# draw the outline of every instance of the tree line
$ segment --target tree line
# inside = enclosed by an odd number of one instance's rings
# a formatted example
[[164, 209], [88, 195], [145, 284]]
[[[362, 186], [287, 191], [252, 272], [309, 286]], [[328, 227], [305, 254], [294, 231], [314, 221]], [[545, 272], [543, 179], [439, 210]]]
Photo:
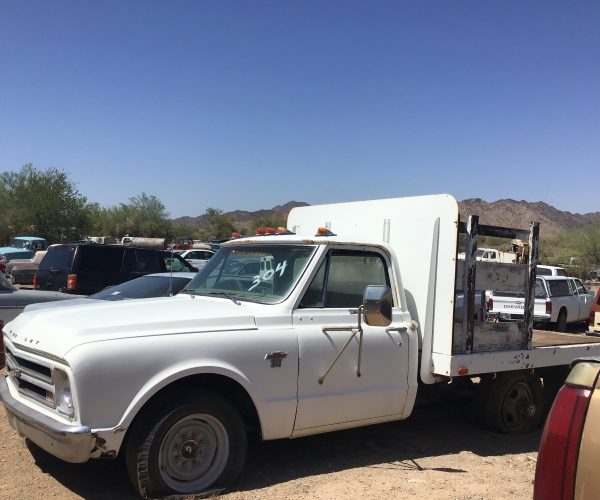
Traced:
[[[90, 201], [78, 191], [68, 173], [54, 168], [40, 170], [28, 163], [17, 172], [0, 172], [0, 247], [8, 242], [11, 236], [22, 235], [42, 236], [52, 243], [81, 240], [88, 236], [112, 236], [119, 239], [125, 235], [146, 237], [175, 238], [191, 238], [204, 241], [228, 239], [232, 233], [253, 234], [257, 227], [272, 227], [285, 226], [285, 221], [263, 216], [240, 228], [232, 218], [219, 209], [211, 207], [206, 210], [201, 221], [192, 225], [172, 223], [165, 206], [156, 196], [143, 193], [115, 206], [105, 207]], [[583, 275], [600, 266], [600, 223], [585, 225], [542, 240], [540, 244], [540, 259], [543, 263], [568, 265], [573, 274]], [[486, 240], [486, 246], [500, 247], [499, 242]]]
[[67, 172], [54, 168], [42, 170], [36, 168], [31, 164], [26, 164], [17, 172], [0, 172], [0, 246], [7, 244], [11, 237], [19, 235], [42, 236], [52, 243], [82, 240], [89, 236], [110, 236], [121, 238], [126, 235], [143, 237], [178, 238], [191, 238], [206, 241], [228, 239], [234, 231], [243, 234], [252, 233], [257, 227], [285, 225], [285, 221], [266, 218], [257, 219], [247, 226], [238, 227], [232, 217], [213, 207], [207, 209], [201, 222], [192, 225], [172, 223], [165, 206], [156, 196], [143, 193], [115, 206], [105, 207], [90, 201], [80, 193]]

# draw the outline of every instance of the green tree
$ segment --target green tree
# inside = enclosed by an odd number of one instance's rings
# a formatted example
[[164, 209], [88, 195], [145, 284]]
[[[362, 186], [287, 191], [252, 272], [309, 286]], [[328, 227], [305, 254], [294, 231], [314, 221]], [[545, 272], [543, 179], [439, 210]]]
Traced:
[[79, 239], [89, 231], [92, 226], [92, 207], [84, 196], [80, 194], [66, 172], [53, 168], [38, 170], [28, 163], [18, 172], [5, 172], [0, 174], [0, 225], [1, 231], [0, 236], [4, 240], [13, 235], [22, 234], [42, 236], [51, 242]]
[[172, 235], [172, 225], [168, 217], [168, 213], [163, 203], [155, 196], [144, 193], [129, 199], [129, 203], [122, 203], [116, 207], [102, 208], [96, 205], [93, 207], [94, 221], [94, 230], [100, 235], [111, 235], [119, 238], [125, 235], [148, 237], [168, 237]]
[[287, 223], [286, 219], [282, 218], [276, 218], [268, 216], [262, 216], [264, 217], [259, 217], [253, 220], [251, 224], [251, 228], [253, 233], [259, 228], [263, 228], [270, 227], [275, 228], [282, 227], [286, 227]]
[[232, 216], [224, 214], [222, 210], [210, 207], [206, 209], [204, 216], [207, 222], [197, 227], [195, 233], [198, 237], [198, 239], [207, 240], [215, 239], [222, 240], [230, 239], [232, 233], [236, 231], [234, 225], [234, 221]]

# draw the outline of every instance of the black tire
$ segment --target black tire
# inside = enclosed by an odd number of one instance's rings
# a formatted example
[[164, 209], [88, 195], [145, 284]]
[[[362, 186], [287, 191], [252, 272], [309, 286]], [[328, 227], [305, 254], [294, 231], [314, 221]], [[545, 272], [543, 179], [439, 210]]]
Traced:
[[556, 327], [558, 332], [566, 332], [567, 330], [567, 313], [565, 309], [561, 309], [558, 316], [557, 321]]
[[168, 403], [150, 408], [136, 421], [126, 445], [125, 456], [127, 472], [136, 491], [142, 498], [161, 498], [168, 495], [181, 495], [210, 496], [231, 488], [241, 477], [247, 454], [247, 437], [243, 420], [238, 411], [228, 400], [217, 394], [190, 389], [190, 394], [179, 392], [169, 398]]
[[538, 427], [543, 419], [545, 406], [543, 388], [539, 376], [520, 372], [499, 374], [496, 379], [489, 381], [484, 400], [484, 419], [487, 426], [492, 429], [505, 434], [514, 433], [527, 433]]

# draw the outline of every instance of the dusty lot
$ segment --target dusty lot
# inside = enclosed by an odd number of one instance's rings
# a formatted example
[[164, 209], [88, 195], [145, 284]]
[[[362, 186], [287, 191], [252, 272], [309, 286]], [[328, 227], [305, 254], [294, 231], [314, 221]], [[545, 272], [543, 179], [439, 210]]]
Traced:
[[[414, 497], [444, 499], [481, 499], [504, 498], [530, 499], [540, 431], [524, 436], [504, 436], [487, 431], [480, 426], [471, 403], [458, 395], [449, 395], [418, 408], [410, 419], [406, 421], [300, 439], [251, 444], [246, 472], [237, 490], [222, 497], [229, 500], [276, 498], [297, 499], [336, 499], [344, 497], [373, 499]], [[0, 423], [0, 499], [58, 498], [65, 499], [85, 498], [90, 499], [134, 498], [127, 479], [116, 461], [95, 461], [79, 465], [63, 463], [17, 437], [2, 417]]]

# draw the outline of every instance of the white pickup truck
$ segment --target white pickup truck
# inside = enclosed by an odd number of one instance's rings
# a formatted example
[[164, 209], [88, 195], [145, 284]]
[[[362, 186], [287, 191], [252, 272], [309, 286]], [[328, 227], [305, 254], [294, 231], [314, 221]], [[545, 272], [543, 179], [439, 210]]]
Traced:
[[[486, 262], [513, 263], [517, 262], [518, 256], [515, 252], [502, 251], [497, 249], [489, 248], [478, 248], [476, 254], [476, 260]], [[465, 253], [461, 251], [458, 255], [459, 260], [465, 260]]]
[[[558, 276], [538, 276], [536, 280], [535, 292], [534, 323], [554, 323], [559, 332], [565, 332], [569, 323], [587, 322], [589, 317], [594, 296], [577, 278]], [[504, 321], [523, 320], [524, 301], [524, 294], [508, 291], [493, 291], [488, 296], [487, 312], [489, 317], [494, 317]]]
[[[457, 201], [448, 194], [296, 208], [289, 214], [288, 230], [279, 229], [276, 234], [228, 241], [179, 296], [26, 312], [3, 328], [8, 375], [0, 380], [0, 393], [11, 426], [49, 453], [72, 463], [123, 454], [132, 485], [141, 496], [152, 498], [219, 491], [231, 486], [241, 474], [246, 457], [247, 431], [254, 430], [265, 440], [298, 437], [410, 417], [420, 385], [477, 380], [487, 424], [502, 432], [527, 432], [541, 423], [549, 389], [562, 383], [563, 368], [580, 355], [600, 355], [600, 339], [532, 331], [533, 301], [538, 225], [522, 230], [479, 225], [475, 215], [460, 223]], [[503, 287], [526, 290], [525, 320], [518, 323], [489, 323], [476, 310], [476, 291]], [[530, 239], [528, 265], [476, 262], [477, 234]], [[268, 273], [245, 274], [250, 259], [272, 262]], [[467, 232], [466, 260], [457, 266], [457, 234]]]

